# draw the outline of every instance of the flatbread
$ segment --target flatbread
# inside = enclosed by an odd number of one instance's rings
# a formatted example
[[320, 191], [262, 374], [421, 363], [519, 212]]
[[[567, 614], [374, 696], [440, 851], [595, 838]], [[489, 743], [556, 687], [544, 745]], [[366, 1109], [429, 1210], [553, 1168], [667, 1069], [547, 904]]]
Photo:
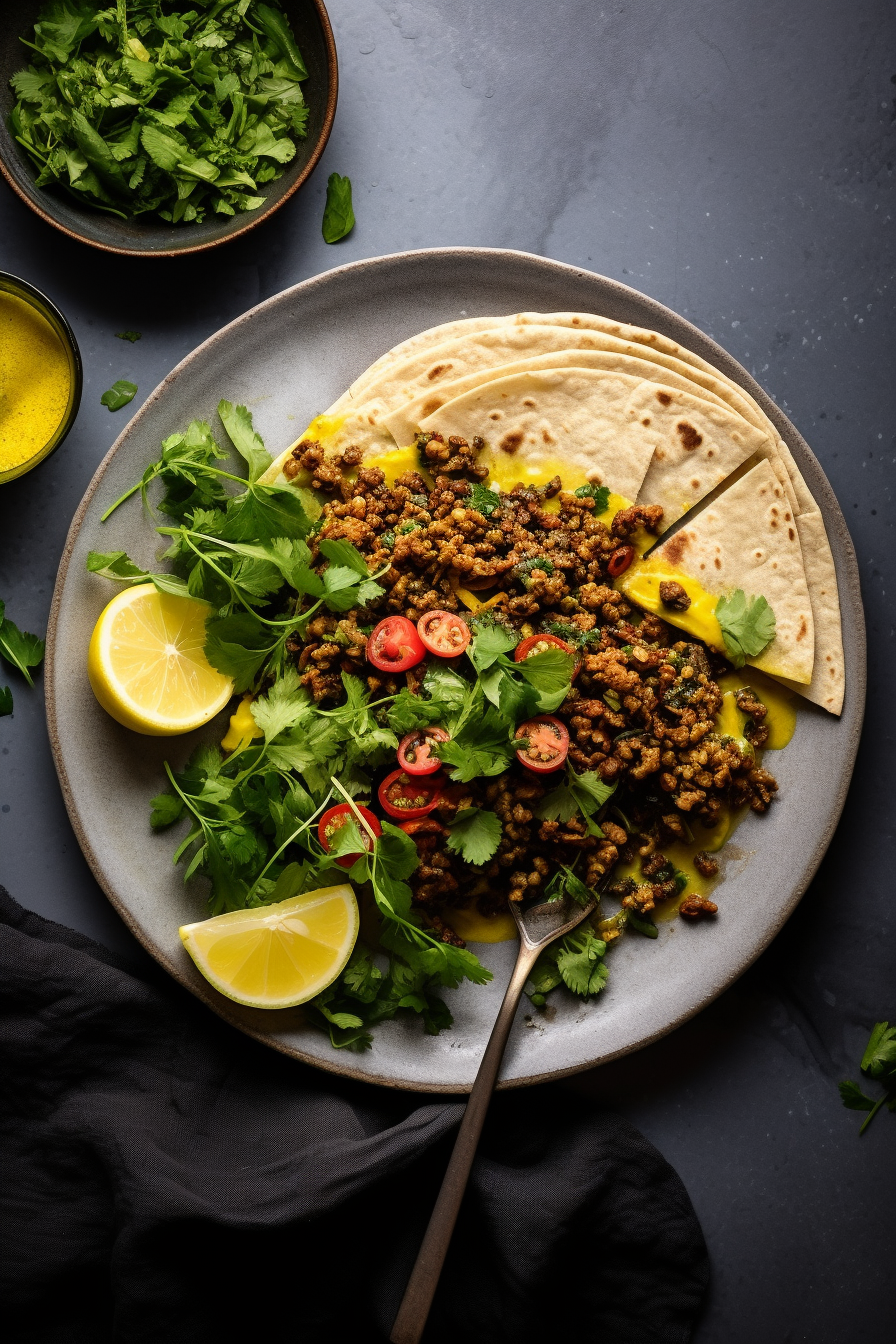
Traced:
[[[683, 526], [649, 555], [646, 564], [663, 565], [696, 581], [714, 599], [742, 589], [748, 597], [765, 596], [776, 618], [776, 636], [760, 654], [746, 661], [770, 675], [787, 678], [803, 691], [811, 683], [814, 659], [814, 623], [800, 542], [786, 495], [767, 461], [760, 462]], [[638, 568], [634, 565], [619, 585], [626, 591]], [[663, 609], [662, 616], [675, 625], [676, 613]]]
[[[764, 444], [764, 436], [724, 406], [697, 397], [685, 390], [611, 369], [577, 366], [565, 369], [537, 368], [483, 382], [448, 402], [420, 422], [420, 428], [469, 438], [476, 425], [488, 444], [483, 463], [490, 466], [489, 456], [524, 453], [527, 466], [561, 461], [568, 470], [584, 472], [627, 498], [663, 506], [666, 525], [678, 519]], [[651, 368], [642, 361], [631, 360], [632, 367]], [[617, 364], [619, 356], [602, 356]]]
[[479, 434], [486, 440], [486, 455], [521, 455], [529, 469], [544, 464], [548, 469], [559, 459], [570, 473], [607, 486], [614, 492], [631, 500], [636, 498], [658, 442], [656, 428], [643, 425], [631, 404], [645, 385], [639, 379], [623, 374], [576, 368], [561, 368], [515, 374], [494, 380], [450, 401], [421, 423], [421, 429], [471, 439]]
[[809, 700], [836, 715], [841, 714], [845, 687], [845, 671], [837, 581], [832, 556], [821, 513], [817, 511], [796, 518], [806, 574], [811, 577], [809, 588], [815, 627], [815, 659], [811, 681], [808, 686], [780, 678]]

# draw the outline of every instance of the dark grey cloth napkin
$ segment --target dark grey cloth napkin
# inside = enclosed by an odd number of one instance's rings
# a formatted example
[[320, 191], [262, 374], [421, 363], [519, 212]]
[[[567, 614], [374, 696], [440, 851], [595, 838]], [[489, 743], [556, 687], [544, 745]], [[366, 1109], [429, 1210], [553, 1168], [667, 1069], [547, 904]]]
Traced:
[[[0, 980], [4, 1097], [0, 1119], [3, 1201], [0, 1307], [6, 1341], [39, 1344], [292, 1342], [378, 1344], [386, 1340], [444, 1169], [463, 1103], [344, 1082], [292, 1062], [242, 1037], [162, 975], [145, 982], [123, 967], [113, 954], [80, 934], [24, 911], [0, 886]], [[667, 1162], [627, 1121], [553, 1085], [496, 1097], [427, 1332], [426, 1344], [561, 1344], [681, 1344], [690, 1339], [709, 1279], [706, 1245], [685, 1189]]]

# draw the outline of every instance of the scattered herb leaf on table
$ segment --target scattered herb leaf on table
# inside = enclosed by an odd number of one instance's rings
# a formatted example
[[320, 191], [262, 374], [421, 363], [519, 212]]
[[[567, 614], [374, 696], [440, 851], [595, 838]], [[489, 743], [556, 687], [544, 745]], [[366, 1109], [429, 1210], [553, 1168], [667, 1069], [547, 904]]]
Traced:
[[119, 410], [129, 403], [134, 397], [138, 389], [136, 384], [126, 380], [117, 380], [110, 389], [104, 392], [100, 400], [112, 412]]
[[350, 179], [334, 173], [328, 178], [326, 204], [323, 218], [322, 231], [325, 242], [332, 245], [349, 234], [356, 224], [352, 202], [352, 189]]

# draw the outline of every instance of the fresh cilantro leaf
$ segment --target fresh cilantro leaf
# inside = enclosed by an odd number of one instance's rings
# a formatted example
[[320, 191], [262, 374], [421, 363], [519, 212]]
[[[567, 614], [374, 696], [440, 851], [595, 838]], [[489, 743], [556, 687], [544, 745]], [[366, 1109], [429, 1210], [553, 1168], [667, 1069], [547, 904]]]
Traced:
[[514, 648], [519, 641], [519, 635], [499, 625], [477, 627], [473, 638], [467, 648], [468, 655], [477, 671], [481, 673], [491, 667], [501, 655]]
[[590, 819], [606, 802], [615, 790], [615, 785], [606, 785], [595, 771], [578, 774], [568, 767], [566, 781], [558, 785], [546, 795], [536, 807], [536, 815], [545, 820], [558, 820], [565, 824], [579, 812], [586, 818], [590, 834], [602, 836], [602, 830]]
[[9, 687], [0, 687], [0, 717], [11, 715], [13, 712], [13, 699], [11, 691]]
[[273, 459], [265, 449], [263, 441], [253, 427], [252, 416], [248, 409], [242, 405], [234, 406], [226, 400], [221, 400], [218, 405], [218, 414], [231, 441], [239, 454], [246, 462], [249, 468], [249, 480], [254, 483], [270, 466]]
[[548, 883], [544, 890], [544, 896], [547, 901], [552, 902], [568, 898], [585, 907], [595, 900], [595, 895], [581, 880], [568, 865], [561, 864]]
[[568, 695], [575, 664], [574, 658], [555, 647], [530, 656], [519, 663], [511, 663], [507, 659], [504, 665], [507, 671], [522, 678], [537, 694], [537, 709], [544, 713], [551, 713], [561, 705]]
[[148, 575], [130, 559], [124, 551], [105, 553], [90, 551], [85, 565], [88, 571], [113, 580], [140, 583], [147, 582]]
[[370, 578], [370, 573], [367, 563], [359, 550], [349, 541], [324, 538], [318, 544], [318, 548], [321, 554], [330, 561], [333, 566], [343, 567], [353, 571], [355, 575], [365, 578]]
[[465, 862], [478, 866], [487, 862], [497, 850], [502, 834], [502, 825], [496, 813], [474, 807], [461, 810], [449, 826], [448, 848], [462, 857]]
[[311, 529], [311, 523], [298, 496], [290, 489], [252, 484], [246, 493], [236, 498], [229, 506], [217, 534], [224, 540], [234, 542], [265, 543], [280, 537], [295, 540], [305, 539]]
[[176, 822], [182, 817], [184, 810], [184, 802], [180, 796], [168, 791], [159, 794], [151, 800], [151, 811], [150, 824], [153, 830], [159, 830], [167, 828]]
[[333, 173], [329, 177], [327, 185], [327, 195], [322, 226], [322, 231], [325, 242], [332, 244], [337, 242], [350, 233], [356, 224], [352, 203], [352, 191], [350, 179]]
[[301, 687], [299, 673], [291, 667], [286, 669], [270, 689], [266, 696], [257, 698], [251, 703], [251, 713], [257, 725], [264, 733], [266, 742], [271, 742], [287, 729], [296, 727], [312, 714], [311, 703], [308, 693]]
[[605, 987], [608, 977], [608, 970], [602, 959], [606, 951], [606, 943], [595, 935], [586, 921], [558, 943], [557, 968], [566, 986], [574, 993], [586, 999], [598, 993]]
[[729, 597], [720, 598], [714, 611], [720, 625], [727, 656], [736, 668], [744, 666], [746, 657], [756, 657], [775, 637], [776, 623], [774, 613], [763, 595], [748, 600], [742, 589], [738, 589]]
[[864, 1094], [856, 1083], [851, 1081], [841, 1081], [838, 1086], [843, 1105], [849, 1109], [864, 1111], [872, 1111], [875, 1106], [875, 1101]]
[[44, 641], [36, 636], [20, 630], [5, 614], [4, 602], [0, 601], [0, 656], [22, 673], [29, 685], [34, 686], [30, 670], [38, 667], [43, 660], [45, 647]]
[[479, 481], [471, 485], [467, 499], [470, 507], [481, 513], [488, 519], [500, 505], [500, 497], [498, 493]]
[[247, 613], [236, 613], [226, 617], [209, 619], [206, 624], [205, 654], [212, 666], [222, 673], [233, 678], [235, 692], [239, 693], [251, 687], [257, 673], [276, 645], [269, 629]]
[[896, 1026], [891, 1027], [887, 1021], [875, 1023], [859, 1067], [865, 1075], [878, 1081], [884, 1089], [877, 1099], [868, 1098], [854, 1082], [844, 1081], [839, 1084], [841, 1098], [846, 1108], [868, 1111], [868, 1115], [859, 1130], [860, 1135], [864, 1133], [873, 1118], [885, 1104], [890, 1111], [896, 1111]]
[[589, 484], [577, 488], [574, 492], [577, 497], [582, 498], [591, 497], [595, 502], [594, 516], [604, 513], [608, 507], [610, 491], [608, 487]]
[[415, 871], [419, 862], [419, 855], [413, 839], [398, 827], [386, 821], [382, 822], [382, 834], [377, 843], [377, 865], [392, 878], [402, 882]]
[[266, 4], [256, 4], [252, 11], [252, 18], [277, 49], [282, 58], [291, 68], [291, 74], [295, 79], [302, 80], [307, 77], [307, 70], [288, 21], [281, 11]]
[[132, 401], [138, 390], [137, 385], [127, 380], [117, 380], [112, 387], [103, 393], [100, 400], [102, 404], [108, 407], [110, 411], [117, 411]]
[[115, 333], [115, 336], [120, 339], [133, 343], [141, 339], [141, 333], [134, 331], [125, 331], [123, 332]]
[[449, 775], [454, 782], [467, 783], [480, 776], [490, 777], [502, 773], [513, 760], [517, 746], [510, 738], [507, 723], [491, 705], [482, 717], [467, 723], [450, 741], [433, 743], [433, 753], [451, 767]]
[[343, 973], [342, 982], [347, 993], [353, 998], [365, 1003], [372, 1003], [382, 987], [383, 973], [374, 963], [369, 953], [357, 946], [348, 965]]
[[875, 1079], [896, 1066], [896, 1027], [889, 1027], [888, 1022], [879, 1022], [874, 1027], [860, 1065], [861, 1070]]

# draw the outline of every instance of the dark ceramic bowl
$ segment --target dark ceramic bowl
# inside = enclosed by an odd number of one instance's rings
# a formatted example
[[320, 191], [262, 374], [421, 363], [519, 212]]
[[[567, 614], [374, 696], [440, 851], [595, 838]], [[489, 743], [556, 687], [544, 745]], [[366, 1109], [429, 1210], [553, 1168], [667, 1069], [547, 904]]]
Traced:
[[162, 221], [125, 221], [81, 205], [59, 188], [36, 188], [37, 171], [8, 128], [8, 118], [15, 101], [9, 82], [12, 75], [29, 63], [29, 49], [18, 39], [28, 36], [46, 0], [3, 0], [0, 39], [0, 170], [15, 193], [44, 220], [71, 237], [108, 252], [138, 256], [170, 256], [209, 249], [261, 224], [303, 185], [318, 162], [329, 137], [335, 114], [338, 81], [336, 47], [324, 0], [283, 0], [282, 7], [292, 26], [309, 74], [302, 88], [309, 110], [307, 137], [299, 142], [296, 155], [279, 179], [258, 189], [267, 202], [255, 211], [215, 217], [202, 223], [170, 225]]
[[59, 338], [67, 355], [69, 367], [69, 396], [65, 412], [57, 428], [44, 446], [26, 461], [6, 470], [0, 470], [0, 485], [26, 474], [48, 458], [60, 446], [74, 423], [80, 405], [83, 378], [80, 352], [75, 336], [66, 318], [44, 294], [26, 281], [0, 270], [0, 290], [28, 303], [46, 319]]

